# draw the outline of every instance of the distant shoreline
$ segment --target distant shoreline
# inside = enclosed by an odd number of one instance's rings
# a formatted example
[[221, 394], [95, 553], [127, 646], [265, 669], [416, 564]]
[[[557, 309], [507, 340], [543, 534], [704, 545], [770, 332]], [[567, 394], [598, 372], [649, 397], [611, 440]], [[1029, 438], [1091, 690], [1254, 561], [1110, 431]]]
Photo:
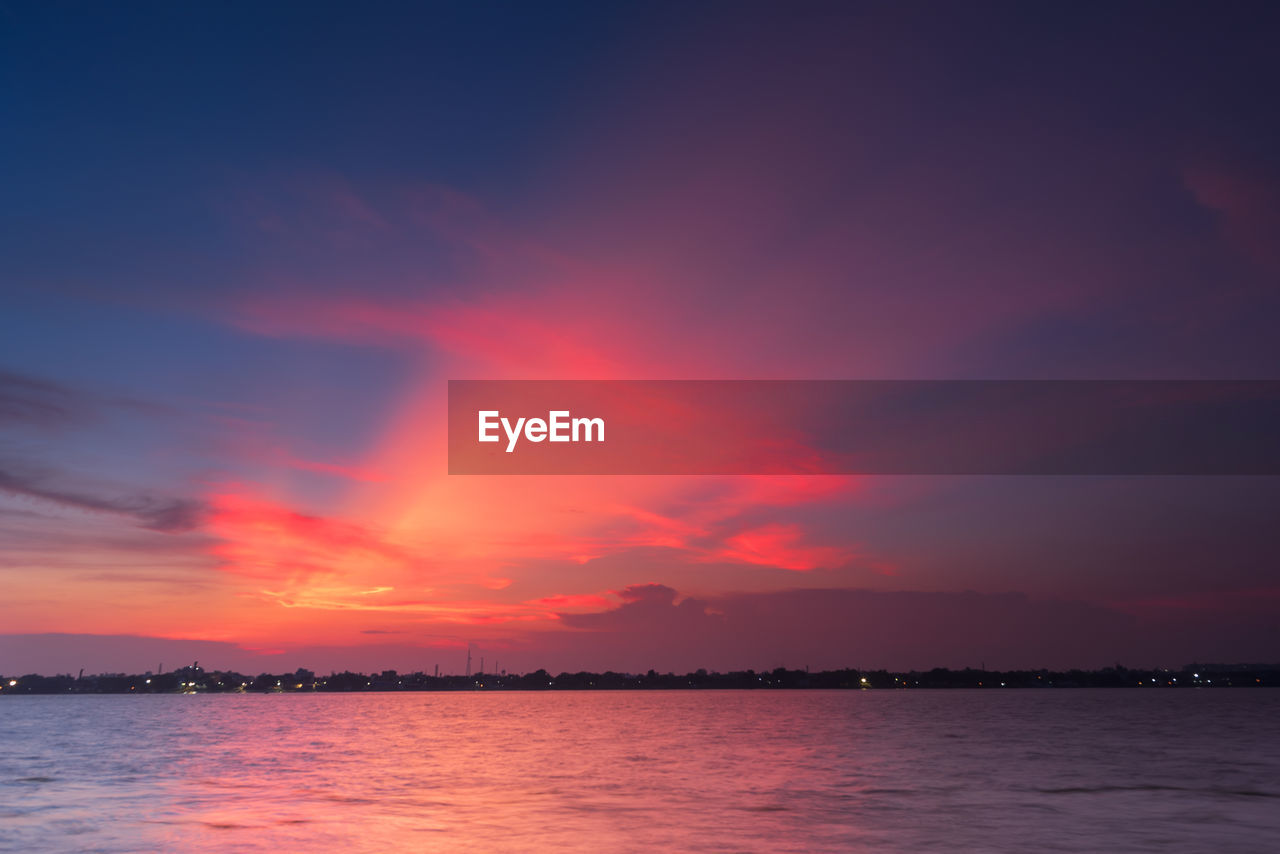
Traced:
[[811, 672], [804, 670], [709, 672], [701, 670], [681, 675], [650, 670], [644, 674], [576, 672], [553, 675], [544, 670], [521, 674], [434, 675], [421, 672], [403, 674], [390, 670], [374, 674], [344, 672], [321, 676], [303, 668], [290, 673], [249, 675], [228, 671], [208, 671], [194, 665], [163, 673], [42, 676], [38, 674], [0, 677], [0, 696], [103, 694], [361, 693], [493, 691], [798, 690], [896, 690], [1130, 688], [1211, 688], [1280, 687], [1280, 665], [1190, 665], [1177, 671], [1165, 669], [1130, 669], [1119, 665], [1098, 670], [1022, 670], [1006, 671], [936, 668], [928, 671], [842, 670]]

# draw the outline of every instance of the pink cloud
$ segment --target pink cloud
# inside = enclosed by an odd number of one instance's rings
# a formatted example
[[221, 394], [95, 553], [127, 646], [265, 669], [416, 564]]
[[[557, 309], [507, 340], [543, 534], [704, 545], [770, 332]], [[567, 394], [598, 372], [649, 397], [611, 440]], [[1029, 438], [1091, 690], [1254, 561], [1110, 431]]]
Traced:
[[723, 546], [711, 554], [711, 559], [737, 561], [799, 571], [838, 567], [851, 561], [857, 554], [847, 547], [818, 546], [806, 544], [804, 532], [799, 526], [774, 523], [745, 530], [726, 539]]

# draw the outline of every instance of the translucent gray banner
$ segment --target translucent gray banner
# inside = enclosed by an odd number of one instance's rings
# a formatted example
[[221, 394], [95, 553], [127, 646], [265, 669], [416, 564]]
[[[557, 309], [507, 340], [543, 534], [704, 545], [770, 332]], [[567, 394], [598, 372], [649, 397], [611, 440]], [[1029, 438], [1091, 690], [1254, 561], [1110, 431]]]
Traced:
[[453, 474], [757, 474], [1280, 475], [1280, 381], [450, 381], [449, 466]]

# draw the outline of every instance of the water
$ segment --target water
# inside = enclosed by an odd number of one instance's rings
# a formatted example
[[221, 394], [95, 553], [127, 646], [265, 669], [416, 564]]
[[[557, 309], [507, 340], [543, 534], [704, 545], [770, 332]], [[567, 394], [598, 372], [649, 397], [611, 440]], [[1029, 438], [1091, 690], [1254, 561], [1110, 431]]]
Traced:
[[436, 694], [7, 697], [0, 700], [0, 851], [637, 851], [670, 850], [725, 851], [1274, 851], [1280, 828], [1280, 690], [1178, 690], [1101, 691], [440, 693]]

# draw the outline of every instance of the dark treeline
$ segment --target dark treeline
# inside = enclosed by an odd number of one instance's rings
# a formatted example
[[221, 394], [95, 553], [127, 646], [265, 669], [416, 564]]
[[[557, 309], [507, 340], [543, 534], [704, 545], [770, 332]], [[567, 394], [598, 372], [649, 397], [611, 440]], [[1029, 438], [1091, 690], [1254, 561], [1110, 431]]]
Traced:
[[290, 673], [249, 675], [226, 671], [207, 671], [195, 664], [167, 673], [40, 676], [36, 674], [0, 678], [0, 695], [30, 694], [261, 693], [512, 690], [836, 689], [960, 689], [1261, 687], [1280, 685], [1280, 665], [1190, 665], [1178, 671], [1163, 669], [1131, 669], [1118, 665], [1097, 670], [1048, 671], [1044, 670], [995, 671], [976, 669], [897, 672], [849, 669], [817, 672], [779, 668], [771, 671], [695, 672], [681, 675], [651, 671], [641, 674], [576, 672], [553, 675], [544, 670], [523, 674], [432, 675], [419, 672], [402, 674], [389, 670], [374, 674], [344, 672], [322, 677], [302, 668]]

